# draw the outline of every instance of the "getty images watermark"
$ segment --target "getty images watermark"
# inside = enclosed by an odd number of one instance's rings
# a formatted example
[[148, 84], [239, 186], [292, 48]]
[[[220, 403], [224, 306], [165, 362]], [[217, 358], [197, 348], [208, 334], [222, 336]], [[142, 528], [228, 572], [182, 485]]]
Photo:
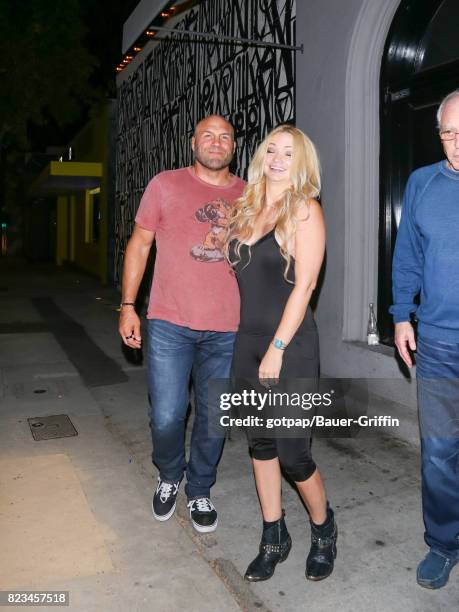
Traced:
[[326, 437], [353, 437], [362, 431], [396, 428], [400, 426], [400, 418], [379, 410], [369, 399], [369, 381], [362, 379], [297, 379], [280, 382], [267, 390], [261, 386], [258, 380], [211, 381], [210, 403], [214, 408], [209, 418], [209, 435], [221, 435], [230, 427], [242, 427], [249, 430], [258, 437], [282, 437], [293, 438], [304, 435], [306, 430], [315, 429], [315, 435]]
[[[315, 414], [305, 418], [280, 416], [276, 417], [266, 417], [250, 414], [244, 417], [232, 417], [228, 414], [223, 414], [219, 421], [221, 426], [264, 427], [271, 429], [278, 427], [284, 427], [288, 429], [295, 427], [307, 428], [318, 427], [349, 427], [354, 424], [363, 427], [396, 427], [400, 425], [399, 419], [386, 415], [381, 415], [370, 417], [366, 415], [361, 415], [356, 418], [352, 417], [327, 417], [323, 415]], [[244, 390], [240, 393], [229, 392], [220, 394], [220, 407], [221, 411], [227, 411], [234, 407], [241, 407], [254, 408], [258, 411], [262, 411], [267, 407], [298, 407], [305, 411], [309, 411], [315, 408], [332, 406], [334, 390], [323, 393], [308, 393], [268, 392], [259, 392], [253, 390]]]

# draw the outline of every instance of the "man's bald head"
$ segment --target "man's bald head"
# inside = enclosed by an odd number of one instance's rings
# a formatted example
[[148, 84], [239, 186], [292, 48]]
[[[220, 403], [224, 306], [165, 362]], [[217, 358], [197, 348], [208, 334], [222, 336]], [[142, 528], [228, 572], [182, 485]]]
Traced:
[[194, 137], [196, 137], [197, 133], [203, 130], [207, 127], [214, 125], [218, 125], [225, 124], [234, 141], [234, 129], [231, 123], [222, 116], [217, 114], [213, 114], [203, 118], [196, 124], [194, 132]]
[[222, 170], [230, 165], [235, 150], [234, 131], [232, 126], [226, 119], [219, 115], [211, 115], [200, 120], [196, 126], [194, 134], [192, 138], [192, 148], [194, 153], [195, 161], [210, 170]]

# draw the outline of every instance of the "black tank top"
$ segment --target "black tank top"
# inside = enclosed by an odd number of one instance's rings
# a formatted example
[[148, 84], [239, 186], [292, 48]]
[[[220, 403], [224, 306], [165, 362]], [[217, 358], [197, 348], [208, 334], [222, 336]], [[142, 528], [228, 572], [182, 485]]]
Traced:
[[[241, 306], [239, 332], [260, 335], [273, 335], [279, 324], [287, 301], [294, 287], [294, 282], [287, 282], [284, 277], [286, 263], [280, 252], [278, 243], [275, 238], [275, 228], [262, 237], [250, 247], [250, 261], [249, 257], [249, 246], [242, 244], [240, 251], [241, 260], [234, 267], [239, 287], [241, 300]], [[312, 312], [309, 305], [305, 317], [297, 332], [298, 335], [304, 330], [316, 329]], [[231, 261], [236, 261], [237, 257], [235, 252], [236, 240], [232, 240], [229, 251]], [[294, 279], [294, 259], [292, 258], [288, 276], [291, 281]]]

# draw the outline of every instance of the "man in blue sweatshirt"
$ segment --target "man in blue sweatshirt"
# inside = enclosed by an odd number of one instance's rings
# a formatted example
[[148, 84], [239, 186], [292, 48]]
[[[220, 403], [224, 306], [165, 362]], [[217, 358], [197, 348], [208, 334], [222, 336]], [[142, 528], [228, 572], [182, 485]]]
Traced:
[[[425, 540], [431, 550], [417, 568], [417, 581], [422, 587], [439, 588], [446, 584], [451, 570], [459, 559], [459, 89], [445, 97], [438, 110], [437, 117], [440, 136], [446, 157], [444, 161], [415, 170], [408, 179], [393, 261], [393, 304], [390, 310], [395, 320], [395, 343], [401, 357], [409, 367], [413, 366], [409, 350], [416, 352], [418, 403], [421, 436], [423, 516], [425, 527]], [[410, 316], [415, 313], [418, 321], [418, 337], [416, 342]], [[414, 300], [419, 293], [420, 297], [419, 307]]]

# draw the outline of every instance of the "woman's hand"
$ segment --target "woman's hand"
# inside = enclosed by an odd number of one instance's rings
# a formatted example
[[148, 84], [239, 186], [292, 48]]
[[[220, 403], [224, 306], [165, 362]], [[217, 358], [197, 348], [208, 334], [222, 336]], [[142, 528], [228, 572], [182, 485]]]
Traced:
[[261, 384], [266, 387], [269, 387], [278, 383], [283, 359], [283, 350], [275, 348], [271, 343], [261, 362], [259, 368], [259, 379]]

